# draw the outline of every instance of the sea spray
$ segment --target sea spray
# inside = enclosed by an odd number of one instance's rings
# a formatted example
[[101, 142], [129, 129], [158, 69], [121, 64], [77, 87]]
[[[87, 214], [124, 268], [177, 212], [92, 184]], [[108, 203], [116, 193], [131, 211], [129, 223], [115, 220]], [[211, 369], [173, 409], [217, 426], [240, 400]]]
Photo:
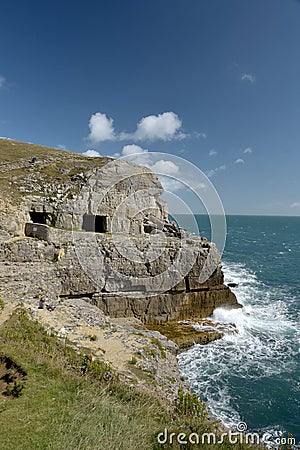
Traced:
[[241, 421], [245, 421], [252, 430], [267, 431], [275, 435], [279, 433], [294, 433], [298, 430], [297, 419], [299, 405], [296, 396], [299, 398], [299, 383], [295, 377], [299, 360], [299, 322], [289, 315], [287, 301], [296, 301], [292, 296], [280, 288], [270, 287], [258, 279], [255, 273], [247, 268], [245, 264], [228, 262], [224, 264], [225, 282], [232, 282], [238, 285], [234, 290], [240, 303], [244, 305], [244, 309], [232, 310], [217, 308], [212, 317], [213, 322], [234, 323], [238, 330], [237, 334], [227, 334], [222, 339], [206, 345], [197, 345], [179, 356], [180, 367], [193, 389], [203, 400], [207, 401], [212, 413], [225, 424], [232, 427]]

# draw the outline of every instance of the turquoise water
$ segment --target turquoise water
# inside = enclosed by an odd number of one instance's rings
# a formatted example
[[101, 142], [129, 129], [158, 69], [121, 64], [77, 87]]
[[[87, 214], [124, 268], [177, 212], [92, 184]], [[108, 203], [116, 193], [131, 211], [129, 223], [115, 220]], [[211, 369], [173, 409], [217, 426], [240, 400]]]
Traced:
[[[244, 305], [243, 310], [228, 311], [222, 308], [216, 310], [212, 319], [224, 322], [234, 322], [239, 330], [238, 334], [226, 336], [222, 339], [204, 346], [197, 345], [179, 356], [181, 370], [191, 384], [192, 389], [207, 401], [212, 413], [227, 425], [234, 426], [241, 421], [246, 422], [248, 429], [262, 432], [268, 432], [275, 436], [291, 434], [300, 442], [300, 276], [300, 217], [228, 216], [227, 221], [228, 231], [226, 245], [222, 259], [226, 282], [235, 282], [239, 284], [237, 288], [233, 289], [240, 303]], [[210, 238], [210, 229], [208, 219], [203, 216], [196, 216], [201, 234]], [[188, 218], [176, 218], [183, 227], [188, 228]]]

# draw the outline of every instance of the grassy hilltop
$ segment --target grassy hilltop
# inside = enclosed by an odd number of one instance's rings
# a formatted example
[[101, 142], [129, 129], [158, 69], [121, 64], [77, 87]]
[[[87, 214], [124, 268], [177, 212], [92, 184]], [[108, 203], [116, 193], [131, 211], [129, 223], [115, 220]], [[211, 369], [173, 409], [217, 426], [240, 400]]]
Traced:
[[[26, 191], [26, 187], [33, 184], [37, 187], [32, 189], [29, 193], [39, 195], [39, 187], [50, 182], [71, 182], [72, 178], [77, 174], [96, 167], [100, 167], [110, 159], [105, 157], [96, 158], [88, 157], [79, 153], [51, 148], [33, 144], [29, 144], [0, 138], [0, 196], [7, 199], [10, 204], [19, 203], [22, 197]], [[33, 158], [36, 158], [35, 164], [31, 163]]]
[[99, 166], [101, 161], [105, 161], [109, 159], [105, 157], [101, 158], [94, 158], [88, 157], [79, 153], [66, 150], [59, 150], [45, 146], [28, 143], [19, 142], [13, 140], [0, 138], [0, 164], [5, 163], [13, 163], [17, 161], [24, 162], [26, 165], [33, 157], [37, 157], [37, 164], [41, 163], [45, 159], [52, 158], [53, 161], [61, 162], [63, 165], [63, 159], [66, 163], [66, 166], [61, 166], [68, 168], [68, 162], [75, 161], [80, 163], [89, 167], [97, 166]]

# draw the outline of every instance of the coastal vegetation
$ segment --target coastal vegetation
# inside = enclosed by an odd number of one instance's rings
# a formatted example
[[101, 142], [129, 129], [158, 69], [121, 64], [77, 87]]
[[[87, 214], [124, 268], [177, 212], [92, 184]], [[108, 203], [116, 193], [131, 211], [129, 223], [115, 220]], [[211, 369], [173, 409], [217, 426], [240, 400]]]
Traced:
[[[208, 417], [206, 406], [194, 395], [180, 391], [177, 400], [171, 405], [161, 403], [155, 396], [137, 391], [120, 381], [117, 374], [106, 364], [94, 358], [90, 351], [80, 351], [67, 342], [47, 333], [43, 327], [30, 318], [25, 309], [19, 307], [13, 314], [0, 328], [0, 352], [2, 357], [9, 358], [24, 375], [20, 382], [22, 386], [20, 395], [0, 395], [0, 430], [2, 450], [15, 449], [23, 450], [40, 449], [67, 449], [71, 450], [122, 449], [130, 450], [195, 448], [193, 444], [182, 445], [175, 442], [171, 444], [158, 444], [157, 435], [167, 428], [169, 433], [196, 433], [200, 434], [214, 432], [221, 433], [220, 425]], [[244, 444], [233, 444], [225, 441], [216, 447], [222, 449], [245, 449], [250, 447]], [[209, 449], [216, 448], [214, 444], [205, 444], [200, 448]]]
[[[87, 231], [83, 226], [87, 203], [94, 218], [112, 218], [120, 201], [134, 191], [150, 192], [144, 199], [146, 205], [155, 203], [160, 219], [140, 218], [139, 228], [129, 229], [137, 253], [143, 254], [156, 247], [150, 243], [147, 228], [156, 227], [155, 222], [162, 223], [166, 241], [165, 251], [158, 260], [136, 264], [131, 255], [121, 255], [112, 245], [112, 236], [104, 226], [97, 230], [97, 244], [103, 251], [106, 266], [111, 266], [114, 271], [135, 276], [151, 288], [152, 278], [170, 266], [180, 248], [180, 234], [178, 229], [166, 220], [166, 205], [159, 200], [162, 188], [156, 176], [145, 168], [129, 182], [118, 183], [120, 173], [127, 180], [127, 164], [117, 160], [111, 165], [112, 171], [100, 175], [97, 171], [106, 162], [108, 158], [88, 158], [84, 155], [0, 139], [0, 256], [2, 277], [0, 307], [0, 449], [124, 450], [193, 449], [196, 445], [179, 443], [175, 436], [214, 435], [219, 443], [205, 441], [201, 449], [247, 449], [247, 444], [231, 444], [228, 439], [220, 439], [225, 428], [210, 416], [206, 406], [189, 388], [180, 375], [176, 357], [178, 346], [182, 349], [196, 342], [206, 343], [210, 340], [221, 337], [222, 330], [212, 333], [207, 323], [200, 332], [190, 324], [177, 321], [206, 317], [218, 306], [226, 304], [239, 308], [236, 297], [225, 284], [217, 248], [205, 239], [188, 236], [195, 262], [187, 276], [178, 283], [175, 290], [154, 296], [150, 299], [113, 295], [120, 288], [116, 279], [103, 272], [100, 286], [105, 286], [105, 292], [90, 280], [79, 262], [69, 224], [73, 225], [70, 204], [87, 185], [90, 172], [97, 173], [97, 183], [87, 190], [77, 215], [79, 229]], [[217, 268], [205, 286], [199, 285], [199, 274], [209, 253]], [[89, 233], [77, 233], [82, 253], [81, 262], [93, 255], [93, 241]], [[117, 186], [108, 196], [109, 209], [95, 209], [102, 192], [112, 183], [112, 176]], [[120, 224], [131, 221], [130, 213], [120, 216]], [[164, 444], [157, 439], [167, 431], [169, 438]], [[46, 308], [40, 306], [40, 298], [47, 298]]]

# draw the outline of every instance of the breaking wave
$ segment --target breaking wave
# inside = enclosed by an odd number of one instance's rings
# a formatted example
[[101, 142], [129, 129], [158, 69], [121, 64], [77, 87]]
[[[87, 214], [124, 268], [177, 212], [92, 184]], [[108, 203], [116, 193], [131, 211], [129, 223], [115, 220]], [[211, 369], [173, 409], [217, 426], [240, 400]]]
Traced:
[[[300, 362], [299, 353], [300, 331], [298, 314], [291, 314], [291, 305], [296, 304], [297, 300], [293, 294], [282, 288], [271, 288], [257, 279], [255, 273], [246, 268], [244, 264], [236, 263], [226, 263], [223, 268], [225, 276], [225, 283], [237, 283], [237, 287], [233, 289], [239, 301], [245, 308], [228, 310], [224, 308], [217, 308], [212, 317], [214, 322], [235, 323], [239, 333], [226, 335], [221, 339], [206, 345], [197, 345], [178, 356], [181, 370], [195, 392], [208, 404], [212, 414], [229, 427], [234, 427], [241, 421], [245, 421], [250, 429], [261, 432], [280, 433], [294, 433], [299, 430], [298, 417], [300, 402], [299, 394], [300, 388], [299, 378]], [[290, 397], [290, 407], [286, 414], [284, 428], [278, 416], [278, 409], [283, 415], [288, 401]]]

